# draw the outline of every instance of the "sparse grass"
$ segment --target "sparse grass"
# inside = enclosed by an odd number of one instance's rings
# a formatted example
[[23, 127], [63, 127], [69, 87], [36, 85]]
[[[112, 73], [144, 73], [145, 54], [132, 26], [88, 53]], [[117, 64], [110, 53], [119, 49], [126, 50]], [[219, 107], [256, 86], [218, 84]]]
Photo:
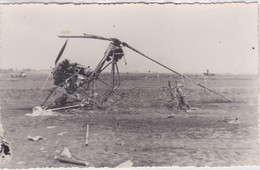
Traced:
[[[75, 167], [75, 165], [61, 163], [53, 159], [55, 155], [59, 155], [64, 146], [68, 147], [75, 156], [87, 160], [93, 167], [113, 167], [127, 160], [133, 161], [135, 166], [220, 166], [243, 165], [255, 165], [259, 164], [258, 153], [258, 95], [257, 76], [219, 75], [207, 78], [208, 87], [233, 99], [231, 103], [213, 94], [206, 93], [204, 89], [198, 88], [185, 80], [184, 84], [188, 102], [198, 110], [189, 113], [171, 108], [167, 103], [170, 99], [166, 92], [158, 93], [167, 86], [168, 80], [181, 82], [181, 79], [175, 76], [161, 73], [158, 84], [157, 74], [123, 74], [121, 85], [117, 92], [129, 93], [130, 89], [138, 87], [125, 97], [103, 110], [89, 110], [75, 109], [58, 112], [63, 116], [29, 117], [24, 115], [30, 111], [32, 107], [39, 105], [42, 101], [40, 89], [47, 75], [43, 73], [30, 73], [26, 78], [14, 80], [0, 78], [1, 112], [2, 122], [5, 132], [5, 138], [11, 143], [12, 159], [10, 163], [5, 165], [0, 165], [1, 167], [16, 168], [57, 167]], [[89, 146], [84, 146], [87, 123], [90, 125]], [[33, 142], [27, 139], [28, 135], [34, 136], [38, 135], [42, 136], [44, 140]], [[195, 75], [189, 76], [204, 85], [203, 76]], [[109, 76], [105, 75], [100, 77], [105, 81], [109, 81]], [[49, 82], [44, 91], [47, 95], [47, 90], [52, 86]], [[238, 123], [227, 123], [238, 117]], [[69, 132], [61, 136], [56, 135], [61, 132]], [[52, 129], [47, 129], [48, 126], [56, 126]], [[38, 150], [43, 146], [45, 150]]]

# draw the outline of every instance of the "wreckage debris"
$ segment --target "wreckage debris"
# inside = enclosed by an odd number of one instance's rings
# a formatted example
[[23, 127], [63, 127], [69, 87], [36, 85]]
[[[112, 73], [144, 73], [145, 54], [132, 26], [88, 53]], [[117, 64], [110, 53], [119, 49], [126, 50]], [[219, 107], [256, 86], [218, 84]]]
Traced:
[[88, 146], [89, 132], [89, 124], [87, 124], [86, 137], [85, 145]]
[[174, 118], [174, 116], [172, 115], [170, 116], [166, 117], [168, 118]]
[[40, 136], [36, 136], [32, 137], [33, 136], [28, 135], [27, 139], [28, 137], [28, 140], [35, 141], [43, 140], [44, 139]]
[[239, 119], [237, 118], [230, 120], [226, 120], [224, 121], [230, 124], [236, 124], [240, 123]]
[[72, 155], [70, 151], [67, 147], [65, 147], [61, 154], [61, 156], [55, 156], [55, 160], [59, 160], [61, 162], [73, 164], [87, 166], [90, 164], [87, 162], [85, 162], [81, 160], [78, 160], [72, 157]]
[[61, 154], [62, 157], [72, 158], [72, 156], [70, 150], [66, 147], [65, 146]]
[[46, 127], [48, 129], [52, 129], [57, 127], [55, 126], [50, 126]]
[[173, 106], [177, 107], [178, 110], [182, 110], [189, 111], [191, 110], [191, 106], [188, 103], [185, 98], [186, 96], [183, 91], [183, 89], [184, 85], [182, 84], [178, 84], [176, 80], [176, 84], [173, 88], [171, 85], [170, 81], [168, 81], [168, 90], [170, 94], [171, 100], [170, 99], [169, 103], [172, 103], [172, 108]]
[[[181, 74], [157, 61], [149, 57], [126, 43], [119, 40], [115, 38], [107, 38], [99, 36], [93, 35], [85, 34], [82, 36], [58, 36], [61, 38], [65, 38], [67, 39], [55, 60], [55, 66], [51, 73], [52, 73], [53, 77], [53, 84], [57, 87], [54, 87], [41, 105], [44, 109], [44, 113], [39, 107], [36, 113], [30, 116], [39, 115], [51, 115], [51, 112], [45, 113], [48, 109], [54, 111], [54, 110], [78, 108], [101, 109], [106, 102], [107, 105], [111, 105], [110, 102], [115, 103], [115, 100], [110, 98], [116, 94], [116, 89], [121, 85], [121, 80], [119, 70], [117, 63], [125, 56], [123, 49], [123, 47], [127, 48], [137, 53], [143, 57], [155, 63], [177, 75], [204, 89], [229, 101], [233, 101], [232, 100], [194, 81], [188, 77]], [[75, 38], [81, 38], [105, 40], [110, 42], [105, 52], [103, 57], [100, 61], [98, 65], [92, 70], [89, 66], [85, 67], [77, 63], [72, 63], [66, 59], [58, 63], [67, 45], [68, 39], [73, 39]], [[181, 109], [190, 110], [190, 105], [186, 101], [180, 91], [179, 87], [175, 87], [178, 94], [175, 95], [176, 102], [178, 102], [177, 106]], [[100, 75], [108, 66], [111, 67], [110, 82], [108, 83], [101, 80]], [[95, 91], [96, 81], [108, 87], [100, 93]], [[157, 75], [158, 83], [158, 87], [160, 83], [159, 75]], [[51, 101], [49, 99], [55, 96], [55, 99]], [[159, 96], [161, 99], [161, 92], [159, 89]], [[140, 97], [142, 101], [142, 98], [140, 93]], [[71, 106], [72, 103], [76, 105]], [[59, 95], [55, 95], [59, 93]]]
[[61, 162], [73, 164], [87, 166], [90, 164], [87, 162], [82, 161], [70, 158], [63, 157], [59, 156], [60, 157], [55, 157], [55, 159], [60, 161]]
[[69, 133], [67, 132], [61, 132], [56, 135], [58, 136], [64, 136], [62, 135]]
[[41, 106], [37, 106], [32, 109], [32, 113], [28, 113], [24, 115], [34, 117], [39, 116], [55, 116], [58, 114], [55, 114], [51, 111], [53, 110], [44, 110]]

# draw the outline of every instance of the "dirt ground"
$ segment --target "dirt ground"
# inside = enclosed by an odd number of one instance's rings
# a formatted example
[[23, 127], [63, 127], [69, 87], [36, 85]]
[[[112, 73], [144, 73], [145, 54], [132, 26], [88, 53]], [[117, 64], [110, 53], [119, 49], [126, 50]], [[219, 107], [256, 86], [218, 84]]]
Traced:
[[[139, 85], [129, 96], [102, 110], [90, 110], [74, 109], [58, 112], [58, 116], [49, 116], [29, 117], [24, 114], [32, 112], [32, 108], [38, 105], [43, 101], [42, 94], [47, 94], [47, 90], [50, 86], [41, 93], [41, 87], [46, 77], [46, 73], [36, 73], [30, 72], [26, 78], [11, 79], [7, 75], [0, 77], [1, 116], [5, 139], [11, 143], [12, 157], [11, 162], [0, 165], [0, 167], [13, 168], [60, 167], [74, 167], [78, 165], [62, 163], [53, 158], [59, 155], [65, 146], [69, 148], [73, 156], [84, 160], [90, 163], [89, 167], [114, 167], [123, 162], [130, 160], [134, 163], [134, 167], [151, 166], [228, 166], [259, 165], [258, 134], [258, 77], [242, 75], [218, 75], [206, 78], [208, 87], [233, 99], [233, 103], [226, 100], [184, 81], [185, 91], [187, 95], [186, 99], [196, 110], [190, 112], [178, 111], [168, 105], [169, 95], [162, 90], [167, 86], [168, 80], [181, 82], [181, 79], [171, 75], [163, 74], [123, 74], [121, 88], [117, 90], [127, 92]], [[195, 80], [205, 85], [205, 81], [202, 75], [187, 75]], [[41, 135], [44, 140], [34, 141], [28, 140], [27, 135], [34, 136]], [[85, 136], [88, 123], [89, 125], [89, 145], [85, 146]], [[62, 132], [68, 132], [61, 135], [56, 135]]]

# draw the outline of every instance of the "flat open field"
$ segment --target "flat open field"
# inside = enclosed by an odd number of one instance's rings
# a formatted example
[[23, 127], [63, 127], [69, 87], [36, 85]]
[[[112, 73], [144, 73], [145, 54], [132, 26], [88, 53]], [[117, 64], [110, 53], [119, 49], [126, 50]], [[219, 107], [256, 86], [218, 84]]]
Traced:
[[[123, 162], [131, 160], [135, 167], [150, 166], [228, 166], [259, 165], [258, 134], [258, 77], [241, 75], [218, 75], [207, 78], [207, 86], [212, 89], [231, 98], [234, 102], [228, 102], [224, 99], [219, 97], [191, 84], [184, 80], [186, 99], [196, 110], [190, 112], [178, 111], [168, 105], [170, 98], [168, 94], [162, 90], [167, 84], [167, 80], [181, 82], [181, 79], [171, 75], [163, 74], [139, 74], [122, 74], [122, 83], [118, 91], [131, 92], [127, 97], [102, 110], [90, 110], [74, 109], [58, 112], [59, 116], [50, 116], [28, 117], [26, 113], [32, 112], [32, 108], [40, 104], [43, 100], [40, 90], [47, 74], [38, 72], [30, 72], [26, 78], [12, 79], [3, 76], [0, 80], [1, 116], [3, 127], [5, 131], [4, 138], [11, 143], [12, 159], [9, 163], [0, 165], [0, 167], [17, 168], [58, 167], [75, 167], [76, 165], [61, 163], [53, 158], [59, 155], [65, 146], [69, 148], [73, 156], [83, 159], [90, 163], [90, 167], [114, 167]], [[195, 81], [205, 84], [202, 75], [190, 75]], [[89, 145], [85, 146], [85, 136], [87, 124], [89, 124]], [[28, 140], [27, 135], [35, 136], [40, 135], [44, 140], [34, 141]], [[47, 94], [48, 85], [42, 94]], [[62, 132], [68, 132], [63, 135], [56, 135]], [[55, 126], [52, 128], [46, 127]]]

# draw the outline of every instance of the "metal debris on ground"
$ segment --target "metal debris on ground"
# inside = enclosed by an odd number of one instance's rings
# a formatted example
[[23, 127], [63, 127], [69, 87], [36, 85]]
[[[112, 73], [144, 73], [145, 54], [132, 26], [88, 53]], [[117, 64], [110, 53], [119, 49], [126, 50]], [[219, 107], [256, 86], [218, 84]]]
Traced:
[[233, 124], [237, 124], [241, 122], [237, 119], [239, 118], [235, 118], [235, 119], [227, 121], [227, 123]]
[[71, 158], [69, 158], [58, 156], [60, 157], [55, 156], [55, 159], [60, 161], [61, 162], [73, 164], [87, 166], [90, 164], [87, 162], [82, 161]]
[[72, 158], [72, 156], [70, 150], [66, 147], [65, 146], [61, 154], [62, 157]]
[[88, 146], [89, 132], [89, 124], [87, 124], [86, 137], [85, 145]]
[[72, 157], [72, 155], [70, 151], [67, 147], [65, 147], [61, 154], [61, 156], [55, 156], [55, 159], [60, 161], [61, 162], [73, 164], [87, 166], [89, 165], [89, 163], [82, 160], [78, 160]]
[[171, 103], [176, 107], [177, 107], [178, 110], [182, 110], [189, 111], [191, 110], [191, 106], [188, 103], [185, 98], [186, 96], [183, 91], [183, 86], [184, 88], [183, 84], [178, 84], [176, 80], [176, 84], [173, 88], [171, 85], [170, 81], [168, 81], [168, 90], [170, 94], [171, 100], [168, 102]]
[[37, 106], [32, 109], [32, 113], [28, 113], [24, 115], [29, 116], [35, 117], [38, 116], [54, 116], [58, 114], [54, 114], [52, 110], [44, 110], [41, 106]]
[[62, 135], [69, 133], [67, 132], [61, 132], [56, 135], [58, 136], [64, 136]]
[[49, 126], [45, 128], [49, 129], [52, 129], [56, 127], [57, 126]]
[[28, 140], [37, 141], [44, 139], [40, 136], [36, 136], [32, 137], [33, 136], [28, 135]]

